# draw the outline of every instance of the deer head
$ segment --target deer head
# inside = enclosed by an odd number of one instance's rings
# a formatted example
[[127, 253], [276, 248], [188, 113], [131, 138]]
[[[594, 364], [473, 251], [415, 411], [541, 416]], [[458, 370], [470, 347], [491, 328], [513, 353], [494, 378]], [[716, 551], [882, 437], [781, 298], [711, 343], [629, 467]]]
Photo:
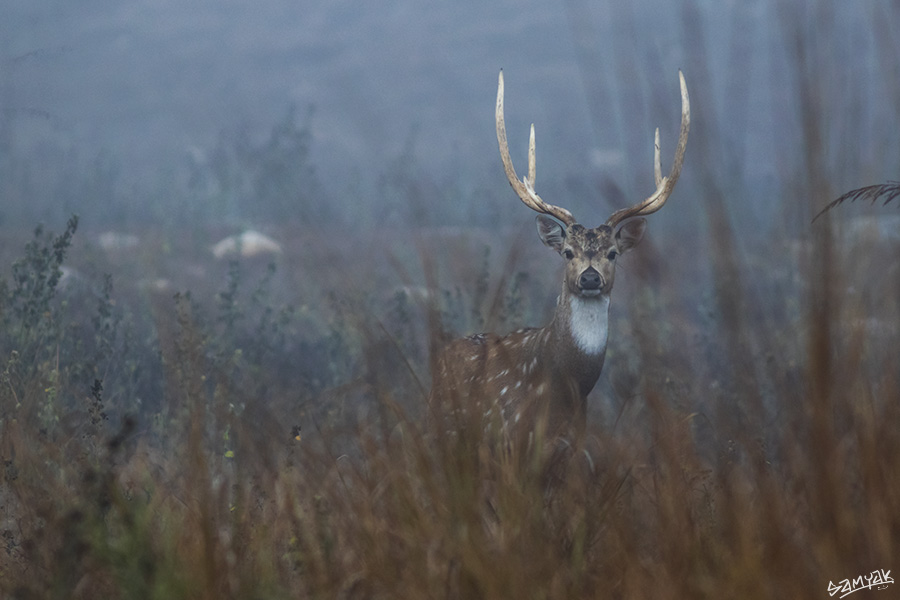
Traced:
[[669, 198], [680, 175], [690, 126], [690, 110], [688, 94], [683, 74], [679, 71], [682, 106], [681, 127], [673, 165], [668, 175], [663, 178], [660, 161], [659, 129], [655, 131], [654, 174], [656, 189], [651, 195], [641, 202], [613, 213], [604, 224], [594, 228], [587, 228], [579, 224], [567, 209], [544, 202], [535, 191], [536, 162], [534, 125], [531, 126], [528, 159], [528, 175], [519, 181], [509, 153], [504, 116], [504, 78], [500, 71], [495, 115], [498, 142], [504, 169], [510, 184], [524, 204], [539, 213], [536, 219], [539, 235], [544, 244], [554, 249], [567, 260], [565, 288], [575, 296], [588, 297], [608, 295], [613, 286], [616, 259], [638, 244], [642, 238], [646, 223], [643, 217], [659, 210]]

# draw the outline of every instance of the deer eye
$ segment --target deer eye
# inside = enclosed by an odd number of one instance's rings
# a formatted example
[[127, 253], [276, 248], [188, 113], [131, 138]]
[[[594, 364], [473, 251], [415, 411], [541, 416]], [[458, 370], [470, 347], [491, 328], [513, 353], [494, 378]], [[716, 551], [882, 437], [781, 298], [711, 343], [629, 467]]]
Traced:
[[569, 250], [568, 248], [564, 250], [563, 255], [567, 260], [570, 260], [574, 258], [574, 253], [570, 248]]
[[611, 249], [607, 255], [607, 259], [611, 261], [615, 260], [619, 254], [617, 250], [613, 249]]

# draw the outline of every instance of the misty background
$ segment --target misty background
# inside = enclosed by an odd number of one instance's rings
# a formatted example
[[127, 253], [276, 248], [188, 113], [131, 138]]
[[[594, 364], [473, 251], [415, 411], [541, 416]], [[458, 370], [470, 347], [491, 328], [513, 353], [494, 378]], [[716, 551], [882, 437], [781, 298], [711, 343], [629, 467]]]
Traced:
[[[494, 104], [498, 70], [506, 75], [506, 117], [514, 163], [524, 170], [529, 123], [537, 126], [538, 192], [550, 202], [567, 206], [587, 225], [597, 225], [615, 208], [644, 199], [652, 190], [653, 128], [661, 127], [663, 170], [669, 169], [679, 122], [678, 68], [683, 69], [691, 95], [693, 123], [684, 171], [670, 206], [653, 219], [682, 234], [698, 230], [699, 196], [715, 194], [743, 231], [765, 228], [791, 211], [783, 204], [804, 195], [798, 217], [831, 198], [809, 198], [900, 177], [900, 40], [897, 2], [660, 1], [609, 2], [565, 1], [351, 2], [112, 0], [58, 1], [6, 0], [0, 30], [0, 224], [29, 225], [38, 220], [61, 222], [70, 212], [80, 212], [84, 226], [136, 228], [151, 223], [254, 225], [308, 219], [343, 225], [432, 224], [488, 225], [532, 219], [508, 188], [500, 163], [494, 128]], [[804, 170], [829, 184], [817, 193], [796, 175]], [[807, 157], [814, 153], [823, 160], [807, 169]], [[803, 121], [812, 112], [824, 127]]]

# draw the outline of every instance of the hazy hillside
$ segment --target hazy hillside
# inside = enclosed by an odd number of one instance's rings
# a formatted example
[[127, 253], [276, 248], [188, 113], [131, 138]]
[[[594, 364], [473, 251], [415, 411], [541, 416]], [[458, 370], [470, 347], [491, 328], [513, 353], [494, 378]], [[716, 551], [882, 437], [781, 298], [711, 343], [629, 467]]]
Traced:
[[[677, 68], [685, 69], [694, 103], [695, 131], [717, 149], [702, 159], [730, 186], [750, 186], [761, 201], [779, 191], [782, 164], [803, 152], [802, 115], [811, 100], [798, 94], [799, 68], [814, 70], [815, 102], [834, 128], [821, 142], [837, 148], [853, 144], [855, 165], [835, 156], [833, 167], [848, 187], [896, 176], [896, 101], [900, 95], [894, 10], [878, 2], [864, 7], [692, 2], [611, 4], [524, 2], [330, 2], [110, 1], [97, 0], [88, 3], [6, 1], [0, 32], [1, 144], [57, 173], [60, 156], [79, 155], [82, 165], [103, 151], [118, 177], [146, 189], [192, 162], [204, 164], [223, 130], [261, 140], [293, 104], [302, 119], [312, 107], [310, 157], [326, 187], [339, 196], [354, 194], [354, 202], [379, 202], [372, 194], [381, 173], [400, 164], [434, 186], [460, 185], [471, 194], [481, 185], [506, 194], [496, 154], [492, 111], [499, 67], [507, 69], [507, 116], [514, 156], [524, 156], [528, 123], [536, 122], [543, 190], [576, 195], [572, 202], [596, 202], [596, 178], [608, 178], [628, 199], [649, 189], [652, 128], [662, 128], [664, 154], [671, 147], [678, 121]], [[699, 154], [692, 154], [683, 187], [691, 188]]]

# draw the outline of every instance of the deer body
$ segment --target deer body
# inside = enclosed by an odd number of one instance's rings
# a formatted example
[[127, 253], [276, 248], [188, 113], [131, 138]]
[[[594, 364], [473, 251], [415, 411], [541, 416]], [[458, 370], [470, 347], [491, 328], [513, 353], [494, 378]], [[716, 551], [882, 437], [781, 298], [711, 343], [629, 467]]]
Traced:
[[[601, 372], [606, 350], [608, 297], [587, 302], [573, 299], [574, 306], [559, 308], [554, 318], [546, 327], [522, 329], [502, 337], [494, 333], [480, 334], [454, 341], [445, 350], [438, 365], [440, 372], [435, 376], [434, 389], [437, 396], [451, 399], [455, 396], [475, 399], [475, 410], [488, 411], [486, 417], [492, 417], [495, 409], [501, 422], [516, 425], [524, 418], [526, 422], [533, 422], [537, 409], [546, 408], [548, 415], [583, 414], [587, 395], [593, 388]], [[588, 321], [595, 327], [589, 336], [573, 336], [572, 326]], [[485, 398], [490, 406], [481, 404]]]
[[601, 374], [608, 340], [608, 314], [617, 258], [637, 245], [642, 237], [646, 223], [640, 216], [655, 212], [664, 204], [672, 190], [680, 172], [689, 126], [689, 107], [686, 86], [681, 76], [682, 124], [674, 164], [668, 177], [661, 176], [658, 131], [655, 146], [655, 170], [656, 192], [641, 203], [615, 212], [604, 224], [591, 229], [579, 224], [566, 209], [545, 203], [534, 191], [535, 173], [534, 129], [532, 125], [529, 149], [529, 175], [519, 181], [509, 155], [503, 116], [503, 76], [500, 72], [496, 113], [497, 133], [503, 165], [511, 185], [525, 204], [539, 213], [536, 219], [540, 239], [566, 260], [565, 275], [553, 318], [545, 327], [519, 330], [503, 337], [490, 332], [452, 341], [438, 357], [433, 366], [432, 404], [459, 406], [464, 413], [470, 408], [488, 420], [496, 420], [506, 429], [532, 428], [540, 418], [552, 430], [583, 423], [587, 398]]

